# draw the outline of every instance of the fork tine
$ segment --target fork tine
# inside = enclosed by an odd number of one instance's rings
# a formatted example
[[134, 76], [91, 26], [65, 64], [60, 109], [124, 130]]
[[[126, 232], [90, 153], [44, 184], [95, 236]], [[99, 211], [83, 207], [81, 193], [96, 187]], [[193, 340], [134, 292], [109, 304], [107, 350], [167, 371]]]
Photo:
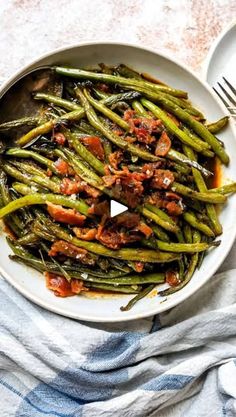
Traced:
[[232, 104], [236, 106], [236, 102], [227, 91], [219, 82], [217, 83], [226, 96]]
[[222, 77], [225, 82], [228, 86], [231, 91], [232, 91], [235, 96], [236, 96], [236, 90], [228, 80], [224, 77]]
[[230, 106], [220, 93], [216, 90], [217, 89], [213, 87], [213, 89], [215, 92], [219, 97], [223, 103], [226, 107], [228, 110]]

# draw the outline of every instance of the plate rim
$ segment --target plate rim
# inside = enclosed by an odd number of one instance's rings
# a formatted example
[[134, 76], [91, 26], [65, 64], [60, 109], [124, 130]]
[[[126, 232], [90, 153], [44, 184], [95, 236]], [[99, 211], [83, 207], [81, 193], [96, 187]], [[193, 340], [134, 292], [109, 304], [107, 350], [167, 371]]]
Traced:
[[227, 34], [229, 32], [235, 27], [236, 27], [236, 19], [235, 19], [229, 23], [219, 34], [214, 40], [211, 46], [203, 63], [201, 74], [205, 81], [208, 82], [208, 74], [210, 67], [211, 61], [216, 50], [223, 39]]
[[[60, 315], [78, 320], [90, 322], [96, 322], [109, 323], [130, 321], [149, 317], [166, 311], [178, 305], [190, 297], [202, 287], [206, 282], [210, 280], [227, 256], [231, 249], [236, 238], [236, 226], [234, 232], [228, 242], [228, 246], [220, 262], [216, 262], [210, 273], [205, 275], [208, 277], [203, 279], [192, 288], [191, 287], [187, 293], [180, 294], [179, 298], [171, 300], [168, 306], [166, 307], [164, 302], [162, 305], [159, 304], [156, 309], [142, 313], [132, 313], [127, 316], [114, 318], [110, 317], [105, 319], [101, 317], [82, 315], [80, 313], [76, 314], [63, 311], [66, 310], [57, 306], [52, 306], [48, 303], [41, 300], [20, 285], [11, 275], [7, 273], [0, 264], [0, 272], [5, 279], [21, 294], [31, 301], [47, 310]], [[147, 47], [134, 43], [127, 43], [115, 41], [107, 41], [99, 40], [94, 42], [92, 41], [71, 44], [63, 47], [54, 49], [35, 58], [18, 70], [1, 85], [0, 92], [0, 99], [20, 75], [24, 76], [24, 74], [31, 67], [35, 65], [40, 61], [58, 53], [63, 52], [69, 49], [77, 48], [86, 46], [103, 45], [127, 47], [149, 52], [167, 60], [185, 70], [200, 83], [217, 102], [221, 110], [223, 115], [228, 115], [226, 110], [223, 104], [207, 82], [198, 75], [190, 68], [186, 64], [182, 64], [178, 59], [172, 59], [168, 53], [159, 52], [153, 48]], [[233, 138], [236, 142], [236, 129], [230, 117], [229, 123], [232, 131], [233, 131]]]

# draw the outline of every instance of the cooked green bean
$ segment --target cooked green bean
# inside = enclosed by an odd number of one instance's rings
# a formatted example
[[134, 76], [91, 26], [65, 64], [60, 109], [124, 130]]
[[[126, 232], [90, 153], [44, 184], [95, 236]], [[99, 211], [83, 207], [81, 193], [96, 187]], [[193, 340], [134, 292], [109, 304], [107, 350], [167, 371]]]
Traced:
[[[222, 227], [219, 221], [214, 205], [210, 203], [206, 204], [206, 210], [215, 235], [220, 235], [222, 232]], [[192, 171], [195, 181], [199, 191], [201, 192], [205, 192], [207, 191], [207, 187], [203, 178], [200, 172], [194, 168], [193, 167]], [[195, 160], [195, 156], [194, 153], [191, 148], [185, 147], [184, 150], [188, 157], [194, 160]]]
[[151, 211], [144, 207], [140, 207], [139, 209], [140, 213], [142, 213], [143, 216], [151, 220], [164, 229], [174, 233], [178, 231], [179, 229], [177, 225], [173, 225], [173, 224], [165, 220], [159, 216], [155, 213]]
[[41, 93], [37, 93], [34, 95], [34, 99], [39, 100], [43, 100], [47, 102], [52, 103], [71, 111], [77, 110], [81, 110], [81, 107], [77, 104], [74, 102], [67, 100], [63, 99], [60, 97], [48, 94], [43, 93], [39, 92]]
[[40, 119], [37, 117], [26, 117], [22, 118], [6, 122], [0, 124], [0, 131], [6, 131], [20, 127], [25, 126], [36, 126], [39, 122]]
[[[226, 200], [222, 194], [218, 192], [214, 192], [214, 193], [210, 192], [210, 190], [206, 192], [199, 192], [192, 190], [192, 189], [181, 184], [180, 183], [174, 182], [171, 187], [172, 191], [176, 192], [187, 197], [195, 199], [200, 201], [207, 202], [215, 204], [221, 204], [225, 202]], [[214, 196], [216, 198], [211, 198]]]
[[131, 309], [136, 303], [150, 293], [155, 287], [155, 285], [149, 285], [149, 286], [143, 289], [139, 294], [129, 301], [127, 305], [126, 306], [122, 306], [120, 307], [121, 311], [127, 311]]
[[[196, 269], [198, 263], [199, 255], [201, 255], [201, 253], [194, 253], [191, 258], [189, 266], [185, 276], [182, 282], [176, 286], [171, 287], [165, 290], [159, 292], [159, 295], [163, 296], [167, 296], [176, 292], [180, 290], [184, 287], [185, 287], [192, 277]], [[196, 230], [193, 235], [193, 241], [196, 243], [200, 243], [201, 239], [200, 233]]]
[[103, 175], [105, 174], [104, 166], [102, 162], [91, 153], [81, 142], [77, 139], [76, 134], [72, 134], [68, 129], [65, 133], [65, 135], [68, 139], [69, 140], [69, 144], [75, 149], [76, 153], [90, 165], [91, 165], [94, 170], [100, 174]]
[[171, 252], [184, 253], [191, 253], [200, 252], [204, 251], [208, 249], [212, 246], [219, 246], [220, 242], [221, 241], [216, 241], [209, 243], [204, 242], [200, 243], [171, 243], [159, 241], [157, 241], [157, 245], [159, 249], [159, 250]]
[[88, 206], [84, 201], [80, 200], [73, 200], [70, 198], [65, 196], [52, 194], [30, 194], [9, 203], [4, 207], [0, 209], [0, 219], [11, 213], [23, 207], [31, 205], [46, 204], [48, 201], [54, 204], [63, 205], [66, 207], [72, 208], [79, 211], [81, 214], [88, 215]]
[[209, 190], [209, 192], [216, 194], [216, 193], [219, 194], [223, 195], [228, 194], [235, 193], [236, 191], [236, 182], [232, 182], [234, 183], [231, 183], [224, 185], [220, 187], [214, 188]]
[[206, 235], [210, 237], [214, 237], [214, 232], [205, 224], [199, 221], [194, 214], [195, 213], [189, 212], [187, 212], [183, 214], [183, 216], [184, 220], [188, 223], [194, 228], [200, 231]]
[[155, 84], [145, 81], [141, 80], [137, 80], [130, 78], [124, 78], [119, 76], [115, 76], [107, 74], [98, 73], [76, 69], [69, 68], [63, 67], [55, 67], [55, 71], [59, 74], [65, 76], [81, 79], [87, 79], [95, 81], [100, 81], [114, 84], [118, 84], [127, 86], [133, 88], [131, 87], [139, 86], [144, 88], [148, 88], [152, 91], [163, 91], [173, 95], [185, 98], [187, 97], [187, 93], [183, 91], [174, 89], [170, 87]]
[[74, 110], [61, 116], [54, 119], [41, 124], [28, 132], [24, 135], [19, 138], [16, 142], [18, 146], [23, 146], [27, 144], [32, 140], [38, 136], [49, 133], [55, 126], [66, 121], [73, 121], [81, 119], [84, 115], [84, 110], [80, 108], [78, 110]]
[[210, 132], [214, 134], [218, 133], [227, 125], [229, 120], [229, 116], [225, 116], [217, 121], [206, 125], [207, 128]]
[[116, 103], [120, 101], [128, 101], [133, 100], [140, 97], [140, 93], [133, 91], [129, 91], [127, 92], [116, 94], [114, 94], [105, 98], [104, 98], [101, 100], [102, 104], [109, 107]]

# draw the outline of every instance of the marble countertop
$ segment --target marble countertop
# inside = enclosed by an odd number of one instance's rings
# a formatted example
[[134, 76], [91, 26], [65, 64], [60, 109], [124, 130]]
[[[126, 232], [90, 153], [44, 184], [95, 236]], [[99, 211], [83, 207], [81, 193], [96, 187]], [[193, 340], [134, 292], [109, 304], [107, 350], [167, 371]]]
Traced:
[[[158, 51], [168, 53], [172, 59], [176, 58], [199, 73], [208, 51], [214, 40], [218, 35], [231, 21], [236, 20], [236, 0], [114, 0], [0, 0], [0, 83], [5, 80], [18, 69], [40, 55], [56, 48], [81, 42], [99, 40], [105, 41], [110, 40], [133, 43], [153, 48]], [[236, 247], [221, 268], [223, 270], [236, 265]]]

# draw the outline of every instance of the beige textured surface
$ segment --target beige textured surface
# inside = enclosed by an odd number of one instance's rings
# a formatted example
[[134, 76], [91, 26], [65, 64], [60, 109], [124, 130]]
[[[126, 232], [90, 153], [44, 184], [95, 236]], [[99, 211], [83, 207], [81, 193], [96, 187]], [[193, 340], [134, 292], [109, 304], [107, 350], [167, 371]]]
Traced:
[[49, 51], [54, 48], [84, 41], [97, 40], [111, 40], [131, 42], [150, 47], [160, 51], [168, 52], [172, 57], [176, 57], [198, 71], [212, 42], [225, 26], [236, 17], [236, 0], [230, 0], [0, 0], [0, 80], [6, 78], [20, 67], [39, 55]]
[[[111, 40], [134, 43], [153, 48], [157, 51], [166, 52], [173, 58], [177, 58], [199, 73], [202, 64], [212, 43], [217, 36], [231, 21], [236, 20], [236, 0], [0, 0], [0, 82], [6, 79], [18, 69], [40, 55], [56, 48], [87, 41]], [[221, 269], [226, 269], [236, 265], [236, 256], [232, 253]]]

